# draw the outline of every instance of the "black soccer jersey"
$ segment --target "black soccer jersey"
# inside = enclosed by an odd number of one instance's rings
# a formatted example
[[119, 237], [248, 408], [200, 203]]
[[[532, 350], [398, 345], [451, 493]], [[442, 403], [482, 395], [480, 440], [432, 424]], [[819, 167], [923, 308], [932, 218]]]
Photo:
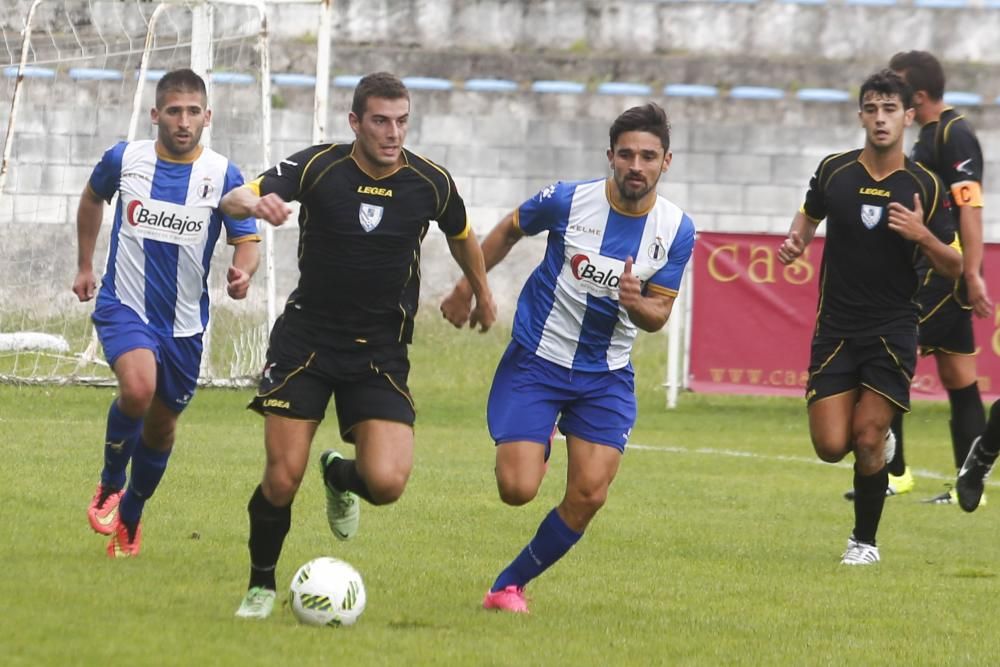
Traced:
[[285, 201], [300, 201], [298, 257], [300, 279], [284, 310], [290, 322], [304, 322], [320, 342], [335, 346], [356, 342], [376, 344], [411, 342], [414, 317], [418, 306], [420, 271], [420, 244], [432, 219], [448, 237], [460, 237], [467, 232], [468, 221], [465, 207], [447, 170], [407, 150], [403, 150], [404, 165], [389, 175], [377, 179], [363, 171], [353, 157], [353, 144], [316, 145], [286, 158], [255, 181], [259, 194], [276, 193]]
[[898, 202], [912, 209], [914, 193], [920, 194], [926, 226], [944, 243], [951, 244], [955, 238], [955, 222], [946, 209], [948, 202], [939, 179], [920, 165], [906, 158], [903, 168], [880, 180], [874, 179], [858, 159], [862, 149], [825, 157], [812, 179], [802, 209], [803, 213], [816, 222], [827, 219], [826, 240], [820, 276], [820, 291], [815, 333], [824, 335], [849, 337], [913, 332], [917, 322], [918, 308], [914, 298], [918, 285], [916, 263], [923, 254], [915, 244], [888, 228], [888, 204]]
[[[961, 205], [980, 205], [984, 162], [979, 142], [972, 128], [961, 114], [949, 107], [942, 112], [938, 121], [923, 125], [911, 152], [911, 159], [922, 164], [939, 176], [951, 193], [955, 204], [952, 209], [957, 225]], [[960, 305], [969, 309], [964, 280], [960, 278], [956, 280], [943, 277], [935, 273], [929, 263], [925, 260], [920, 263], [921, 292], [918, 299], [925, 315], [934, 311], [939, 304], [953, 294]]]
[[938, 121], [925, 124], [921, 129], [918, 138], [911, 151], [911, 159], [922, 164], [939, 176], [950, 191], [953, 184], [970, 181], [982, 184], [984, 162], [979, 142], [973, 130], [964, 117], [954, 109], [949, 107], [942, 112]]

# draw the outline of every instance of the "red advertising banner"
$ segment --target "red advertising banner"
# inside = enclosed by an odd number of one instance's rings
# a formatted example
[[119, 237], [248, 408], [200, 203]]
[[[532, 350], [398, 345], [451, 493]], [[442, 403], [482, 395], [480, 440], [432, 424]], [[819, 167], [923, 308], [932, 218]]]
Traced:
[[[786, 267], [779, 262], [775, 253], [785, 236], [765, 234], [738, 234], [699, 232], [694, 249], [689, 388], [695, 391], [713, 393], [792, 395], [804, 396], [811, 339], [817, 305], [820, 265], [825, 238], [816, 237], [798, 263]], [[979, 386], [984, 398], [993, 399], [1000, 395], [1000, 307], [992, 319], [974, 318], [975, 334], [979, 349], [978, 364]], [[947, 398], [938, 378], [933, 358], [920, 358], [912, 386], [912, 398], [939, 399]], [[1000, 245], [987, 244], [984, 255], [984, 273], [993, 277], [1000, 275]], [[1000, 291], [992, 284], [991, 298], [1000, 301]]]

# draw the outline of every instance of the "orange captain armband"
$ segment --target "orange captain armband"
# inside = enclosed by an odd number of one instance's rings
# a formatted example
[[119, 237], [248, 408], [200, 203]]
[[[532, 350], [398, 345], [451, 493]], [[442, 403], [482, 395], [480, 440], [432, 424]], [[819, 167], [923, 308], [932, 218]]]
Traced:
[[951, 185], [950, 191], [954, 202], [957, 206], [983, 207], [983, 200], [981, 184], [976, 181], [961, 181]]

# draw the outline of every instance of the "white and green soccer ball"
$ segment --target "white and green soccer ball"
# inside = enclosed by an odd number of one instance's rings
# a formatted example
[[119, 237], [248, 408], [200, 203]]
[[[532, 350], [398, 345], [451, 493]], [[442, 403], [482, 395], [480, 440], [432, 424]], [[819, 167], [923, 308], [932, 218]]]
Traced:
[[302, 565], [291, 580], [289, 601], [294, 615], [303, 624], [315, 626], [351, 626], [358, 620], [366, 606], [366, 593], [362, 577], [354, 567], [343, 561], [329, 557], [319, 557]]

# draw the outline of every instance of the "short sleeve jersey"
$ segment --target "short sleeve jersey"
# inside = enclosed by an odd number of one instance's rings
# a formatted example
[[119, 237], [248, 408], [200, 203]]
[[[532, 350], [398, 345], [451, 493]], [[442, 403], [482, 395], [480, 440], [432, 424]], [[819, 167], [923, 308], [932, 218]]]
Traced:
[[366, 173], [353, 158], [354, 144], [315, 145], [283, 160], [250, 184], [260, 194], [277, 193], [284, 201], [300, 201], [298, 254], [299, 280], [285, 307], [288, 322], [304, 322], [303, 332], [330, 346], [342, 346], [358, 343], [382, 344], [411, 342], [414, 319], [417, 311], [420, 280], [420, 245], [432, 219], [448, 237], [462, 238], [469, 232], [465, 206], [448, 171], [404, 148], [402, 167], [379, 179]]
[[984, 161], [980, 145], [975, 132], [963, 116], [954, 109], [949, 107], [943, 111], [938, 121], [925, 124], [921, 128], [919, 136], [911, 151], [911, 159], [924, 165], [937, 175], [953, 195], [956, 205], [976, 205], [971, 202], [971, 191], [963, 196], [962, 186], [973, 183], [981, 184], [983, 180]]
[[584, 371], [608, 371], [629, 366], [632, 346], [637, 330], [618, 300], [618, 285], [628, 256], [633, 258], [632, 272], [640, 279], [644, 295], [653, 292], [675, 297], [694, 245], [695, 229], [692, 220], [681, 209], [660, 195], [648, 210], [639, 214], [627, 214], [611, 205], [608, 189], [611, 182], [605, 179], [582, 182], [561, 182], [548, 186], [523, 204], [515, 211], [515, 224], [528, 236], [548, 232], [545, 257], [528, 278], [519, 297], [512, 333], [515, 340], [538, 356], [566, 368]]
[[[938, 121], [923, 125], [911, 152], [911, 159], [924, 165], [940, 178], [950, 193], [954, 204], [952, 211], [957, 223], [961, 206], [982, 206], [981, 186], [983, 178], [984, 160], [977, 136], [965, 117], [950, 107], [943, 111]], [[962, 305], [967, 303], [963, 279], [954, 280], [937, 275], [927, 261], [920, 263], [922, 285], [919, 299], [925, 313], [932, 311], [937, 304], [954, 292]]]
[[119, 142], [107, 150], [90, 175], [89, 188], [108, 203], [117, 195], [107, 265], [98, 296], [98, 303], [119, 302], [132, 309], [151, 327], [172, 337], [186, 337], [203, 332], [209, 318], [209, 297], [207, 282], [212, 254], [224, 226], [229, 244], [260, 241], [255, 219], [236, 220], [224, 215], [218, 207], [222, 195], [243, 184], [242, 174], [223, 156], [204, 147], [192, 161], [177, 163], [159, 154], [154, 140]]
[[861, 153], [859, 149], [826, 157], [820, 164], [810, 182], [802, 212], [816, 223], [827, 219], [826, 239], [820, 278], [820, 291], [815, 333], [819, 335], [851, 337], [915, 332], [918, 308], [914, 298], [918, 288], [917, 264], [924, 255], [916, 244], [888, 228], [888, 204], [896, 201], [912, 209], [915, 193], [920, 196], [924, 213], [924, 222], [934, 235], [947, 245], [956, 241], [955, 223], [948, 211], [949, 202], [938, 177], [917, 163], [905, 158], [904, 167], [877, 181], [858, 159]]

